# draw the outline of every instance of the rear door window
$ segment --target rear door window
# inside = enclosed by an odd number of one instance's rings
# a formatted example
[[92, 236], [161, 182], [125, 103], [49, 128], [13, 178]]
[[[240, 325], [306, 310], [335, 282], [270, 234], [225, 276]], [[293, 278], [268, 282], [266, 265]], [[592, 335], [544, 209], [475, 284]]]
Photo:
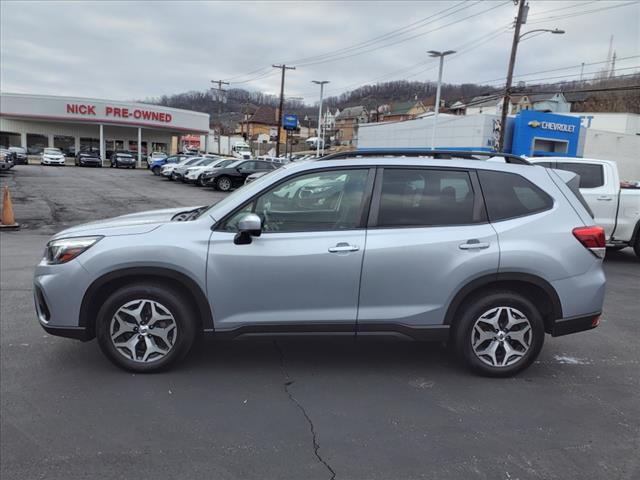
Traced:
[[604, 185], [604, 175], [603, 166], [598, 164], [579, 163], [567, 162], [558, 162], [556, 168], [563, 170], [570, 171], [580, 176], [579, 188], [596, 188]]
[[532, 183], [520, 175], [506, 172], [479, 170], [478, 173], [486, 204], [490, 221], [496, 221], [528, 215], [550, 209], [554, 205], [551, 197]]
[[382, 227], [409, 227], [470, 224], [480, 220], [474, 217], [474, 193], [469, 173], [464, 171], [425, 169], [405, 169], [385, 168], [381, 187], [377, 226]]

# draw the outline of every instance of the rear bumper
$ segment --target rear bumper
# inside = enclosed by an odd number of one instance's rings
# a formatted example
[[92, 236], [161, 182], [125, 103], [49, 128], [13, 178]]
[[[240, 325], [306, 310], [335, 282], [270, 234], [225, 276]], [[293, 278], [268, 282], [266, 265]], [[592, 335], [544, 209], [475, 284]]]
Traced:
[[599, 323], [601, 312], [596, 312], [591, 314], [559, 319], [555, 320], [552, 326], [551, 335], [554, 337], [575, 333], [592, 329], [597, 327]]

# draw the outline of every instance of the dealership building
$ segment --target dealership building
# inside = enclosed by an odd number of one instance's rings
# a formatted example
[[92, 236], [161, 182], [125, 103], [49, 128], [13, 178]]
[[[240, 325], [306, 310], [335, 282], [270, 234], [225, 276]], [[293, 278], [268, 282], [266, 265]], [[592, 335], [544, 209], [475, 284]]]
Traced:
[[0, 93], [0, 146], [21, 146], [31, 154], [38, 154], [46, 147], [58, 147], [69, 156], [85, 148], [99, 148], [103, 160], [114, 150], [127, 150], [137, 153], [139, 163], [147, 152], [158, 151], [173, 153], [178, 146], [178, 138], [186, 134], [204, 135], [208, 139], [209, 129], [209, 115], [192, 111], [139, 103], [83, 98], [5, 93]]

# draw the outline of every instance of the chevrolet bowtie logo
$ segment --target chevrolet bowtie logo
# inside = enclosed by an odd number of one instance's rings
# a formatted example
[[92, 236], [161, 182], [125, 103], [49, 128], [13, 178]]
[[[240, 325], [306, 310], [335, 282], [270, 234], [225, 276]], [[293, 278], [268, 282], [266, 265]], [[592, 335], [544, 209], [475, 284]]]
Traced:
[[533, 120], [529, 122], [528, 121], [528, 125], [534, 128], [538, 128], [536, 127], [540, 126], [540, 122], [536, 121], [537, 120]]

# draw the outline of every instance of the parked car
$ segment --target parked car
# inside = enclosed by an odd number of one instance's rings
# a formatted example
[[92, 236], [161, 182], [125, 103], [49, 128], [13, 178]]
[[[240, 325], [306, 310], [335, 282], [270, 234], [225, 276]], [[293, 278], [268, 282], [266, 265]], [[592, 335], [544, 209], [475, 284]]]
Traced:
[[170, 180], [175, 180], [174, 172], [176, 168], [184, 166], [192, 165], [201, 160], [203, 157], [193, 157], [189, 156], [178, 162], [164, 165], [161, 169], [161, 176], [162, 176]]
[[117, 150], [112, 154], [110, 161], [110, 166], [116, 168], [123, 167], [136, 169], [136, 159], [133, 154], [129, 151], [125, 150]]
[[270, 171], [278, 168], [280, 165], [271, 162], [256, 160], [239, 160], [230, 164], [223, 168], [217, 169], [211, 172], [204, 174], [202, 180], [205, 186], [212, 186], [216, 189], [222, 191], [228, 191], [243, 185], [247, 177], [252, 174], [261, 171]]
[[204, 186], [203, 178], [202, 177], [204, 173], [212, 172], [216, 169], [225, 167], [237, 161], [233, 159], [221, 158], [205, 158], [205, 160], [199, 164], [188, 167], [182, 178], [184, 182], [196, 184], [200, 186]]
[[43, 152], [45, 147], [38, 145], [32, 145], [27, 148], [27, 151], [28, 155], [41, 155]]
[[14, 163], [17, 164], [28, 164], [28, 157], [26, 149], [25, 149], [21, 147], [9, 147], [9, 149], [8, 150], [14, 154]]
[[614, 161], [568, 157], [543, 157], [530, 159], [534, 163], [551, 168], [569, 171], [579, 175], [579, 183], [578, 187], [587, 204], [593, 213], [596, 224], [604, 227], [607, 246], [613, 249], [621, 249], [629, 246], [633, 248], [636, 255], [640, 258], [640, 191], [635, 189], [621, 186], [617, 165]]
[[9, 170], [14, 167], [15, 163], [14, 162], [14, 153], [9, 150], [4, 148], [0, 148], [0, 171], [5, 171]]
[[96, 149], [88, 149], [82, 150], [76, 155], [75, 160], [75, 166], [87, 166], [102, 167], [102, 161], [100, 155], [100, 151]]
[[388, 334], [450, 342], [467, 365], [480, 374], [499, 377], [513, 375], [533, 363], [542, 347], [546, 333], [556, 337], [597, 327], [602, 309], [605, 287], [602, 259], [605, 252], [604, 229], [594, 225], [579, 191], [571, 186], [577, 176], [571, 172], [538, 168], [518, 157], [504, 154], [504, 163], [483, 161], [487, 152], [401, 151], [393, 152], [346, 152], [311, 162], [295, 163], [262, 177], [212, 206], [169, 209], [132, 214], [70, 228], [52, 237], [34, 274], [36, 314], [42, 327], [51, 334], [87, 340], [96, 337], [103, 352], [116, 364], [130, 371], [147, 372], [170, 366], [189, 351], [197, 335], [213, 331], [218, 338], [233, 338], [251, 334], [334, 333], [362, 336]]
[[194, 155], [188, 154], [178, 154], [162, 158], [157, 158], [150, 161], [148, 168], [156, 175], [160, 175], [162, 167], [166, 164], [177, 163], [185, 159], [194, 157]]
[[172, 173], [172, 180], [179, 180], [183, 181], [183, 178], [188, 168], [194, 167], [196, 166], [203, 165], [207, 166], [214, 161], [212, 158], [196, 157], [196, 161], [190, 163], [180, 164], [175, 167]]
[[274, 170], [270, 170], [272, 171], [262, 171], [254, 173], [246, 177], [245, 181], [245, 185], [246, 185], [269, 173]]
[[45, 148], [42, 153], [41, 158], [41, 165], [57, 165], [64, 166], [66, 161], [64, 155], [59, 148]]

